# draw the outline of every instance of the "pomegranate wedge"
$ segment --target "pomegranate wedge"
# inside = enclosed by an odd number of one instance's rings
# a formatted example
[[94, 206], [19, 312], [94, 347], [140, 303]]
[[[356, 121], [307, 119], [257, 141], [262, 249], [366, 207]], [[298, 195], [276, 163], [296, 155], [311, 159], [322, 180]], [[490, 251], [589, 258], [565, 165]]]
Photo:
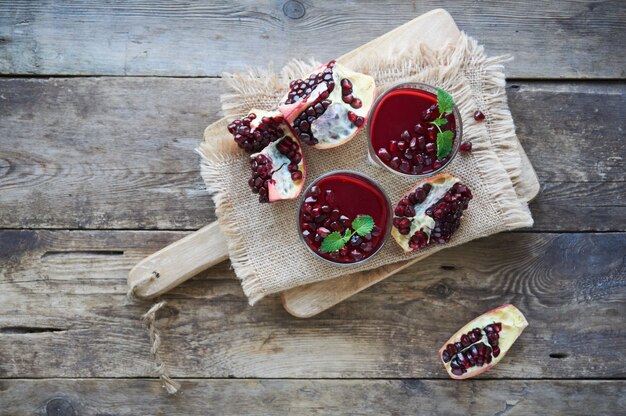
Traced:
[[403, 196], [394, 208], [393, 227], [391, 233], [393, 237], [406, 253], [421, 249], [432, 243], [446, 244], [459, 226], [464, 211], [472, 198], [472, 193], [468, 187], [460, 183], [459, 179], [447, 174], [439, 174], [421, 182], [409, 192]]
[[506, 304], [490, 311], [476, 318], [457, 331], [439, 350], [439, 357], [450, 377], [454, 379], [464, 379], [476, 376], [488, 370], [497, 364], [505, 355], [515, 341], [528, 325], [526, 318], [516, 307], [510, 304]]
[[259, 194], [259, 202], [272, 202], [297, 198], [301, 193], [305, 180], [305, 166], [301, 146], [298, 140], [287, 135], [272, 142], [260, 152], [250, 155], [250, 163], [252, 175], [248, 182], [253, 193]]
[[307, 78], [291, 81], [288, 92], [279, 105], [279, 110], [284, 116], [296, 135], [302, 142], [320, 149], [332, 148], [348, 142], [365, 124], [368, 112], [373, 103], [375, 90], [373, 77], [355, 71], [331, 61], [313, 70]]

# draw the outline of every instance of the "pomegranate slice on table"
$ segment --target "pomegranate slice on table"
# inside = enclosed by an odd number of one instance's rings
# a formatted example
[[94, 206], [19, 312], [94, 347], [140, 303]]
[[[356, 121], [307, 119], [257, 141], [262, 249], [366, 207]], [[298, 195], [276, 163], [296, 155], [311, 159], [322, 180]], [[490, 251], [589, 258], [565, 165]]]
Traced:
[[236, 143], [244, 150], [248, 153], [259, 152], [272, 142], [273, 142], [284, 136], [289, 130], [288, 126], [284, 123], [284, 118], [280, 112], [276, 111], [271, 112], [252, 109], [248, 115], [240, 119], [232, 121], [228, 126], [228, 130], [233, 136]]
[[472, 198], [471, 190], [467, 186], [462, 184], [459, 179], [447, 174], [439, 174], [421, 182], [408, 193], [404, 195], [396, 205], [394, 211], [393, 227], [391, 233], [393, 237], [406, 253], [421, 249], [432, 243], [446, 244], [459, 226], [464, 211]]
[[507, 304], [490, 311], [476, 318], [464, 326], [451, 337], [439, 350], [439, 357], [450, 377], [454, 379], [464, 379], [476, 376], [488, 370], [497, 364], [505, 355], [512, 345], [528, 325], [526, 318], [514, 305]]
[[250, 160], [252, 175], [248, 182], [253, 192], [259, 194], [259, 202], [272, 202], [297, 198], [301, 192], [305, 181], [305, 165], [299, 140], [286, 135], [272, 142], [260, 152], [251, 155]]
[[311, 74], [305, 79], [299, 79], [291, 81], [288, 93], [284, 96], [279, 105], [279, 110], [284, 116], [296, 135], [302, 142], [320, 149], [332, 148], [348, 142], [365, 124], [368, 112], [374, 100], [375, 87], [373, 78], [367, 75], [353, 71], [333, 61], [331, 61], [313, 70]]

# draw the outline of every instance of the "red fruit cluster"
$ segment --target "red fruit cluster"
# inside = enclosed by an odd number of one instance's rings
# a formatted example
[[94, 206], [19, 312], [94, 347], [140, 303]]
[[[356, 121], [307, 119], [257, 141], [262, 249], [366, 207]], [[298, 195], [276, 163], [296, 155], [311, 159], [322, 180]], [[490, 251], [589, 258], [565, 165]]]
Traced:
[[326, 83], [327, 87], [328, 93], [332, 92], [335, 86], [333, 79], [333, 68], [335, 65], [335, 61], [330, 61], [322, 72], [309, 75], [308, 79], [304, 80], [300, 79], [294, 80], [290, 82], [288, 95], [285, 104], [291, 104], [296, 102], [301, 99], [307, 99], [312, 92], [317, 86], [323, 82]]
[[[441, 356], [444, 363], [450, 362], [451, 369], [453, 374], [459, 376], [467, 372], [467, 369], [476, 366], [480, 367], [486, 364], [490, 364], [494, 358], [498, 357], [500, 353], [498, 345], [499, 333], [502, 329], [502, 325], [499, 321], [495, 323], [487, 326], [483, 330], [476, 328], [466, 334], [462, 335], [460, 340], [452, 344], [447, 345]], [[485, 345], [483, 341], [486, 336], [489, 345]]]
[[228, 130], [234, 137], [235, 142], [248, 153], [255, 153], [260, 151], [270, 143], [278, 139], [284, 135], [283, 130], [280, 125], [283, 121], [283, 118], [280, 114], [272, 117], [263, 117], [261, 121], [256, 127], [252, 127], [250, 123], [258, 117], [255, 113], [251, 113], [241, 119], [235, 120], [228, 125]]
[[[336, 231], [343, 234], [351, 225], [352, 220], [341, 213], [335, 204], [335, 197], [332, 190], [323, 191], [317, 186], [312, 186], [307, 194], [301, 209], [301, 229], [304, 240], [311, 246], [319, 251], [323, 239], [332, 232]], [[360, 261], [374, 251], [378, 239], [381, 235], [381, 229], [375, 226], [371, 233], [364, 236], [353, 235], [347, 244], [337, 252], [326, 253], [334, 261], [345, 263]]]
[[[408, 130], [403, 131], [398, 139], [389, 141], [388, 147], [382, 147], [378, 149], [377, 154], [381, 160], [393, 169], [406, 174], [416, 175], [429, 173], [438, 169], [449, 160], [450, 154], [439, 161], [437, 158], [437, 126], [427, 124], [439, 116], [437, 104], [433, 104], [424, 111], [422, 115], [422, 122], [418, 122], [413, 128], [412, 133]], [[453, 119], [453, 115], [447, 115], [448, 123]]]
[[[269, 202], [269, 186], [272, 180], [272, 175], [274, 171], [273, 161], [267, 156], [263, 154], [259, 154], [250, 160], [252, 175], [248, 182], [253, 193], [259, 194], [259, 202]], [[291, 177], [294, 181], [302, 179], [302, 172], [300, 172], [298, 165], [302, 159], [302, 155], [299, 151], [299, 146], [294, 140], [289, 137], [285, 137], [281, 142], [276, 145], [276, 149], [282, 154], [286, 156], [290, 161], [289, 165], [276, 167], [276, 170], [287, 168], [291, 173]]]

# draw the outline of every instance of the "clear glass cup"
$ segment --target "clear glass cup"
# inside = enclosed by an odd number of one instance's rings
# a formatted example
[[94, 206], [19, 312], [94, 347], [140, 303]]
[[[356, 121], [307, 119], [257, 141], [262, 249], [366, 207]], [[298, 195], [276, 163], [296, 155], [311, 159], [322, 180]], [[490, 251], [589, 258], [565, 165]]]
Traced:
[[[296, 217], [296, 227], [301, 241], [315, 257], [325, 262], [342, 267], [346, 267], [363, 264], [377, 255], [385, 244], [390, 234], [392, 223], [392, 209], [390, 201], [383, 189], [372, 179], [365, 175], [357, 172], [345, 170], [332, 171], [320, 176], [308, 186], [304, 192]], [[304, 203], [311, 188], [330, 178], [340, 178], [342, 177], [361, 182], [378, 194], [377, 196], [382, 200], [384, 214], [386, 217], [386, 225], [381, 227], [379, 240], [374, 250], [361, 260], [350, 262], [342, 262], [333, 260], [329, 255], [324, 256], [323, 254], [318, 252], [307, 242], [303, 236], [302, 220]], [[366, 211], [361, 215], [369, 215]], [[359, 200], [353, 203], [359, 204]], [[318, 203], [318, 205], [323, 205], [323, 203]], [[354, 219], [350, 217], [350, 222]]]
[[[458, 152], [460, 144], [462, 140], [462, 120], [458, 107], [454, 104], [452, 113], [455, 120], [455, 135], [451, 152], [447, 160], [438, 168], [428, 172], [419, 174], [405, 173], [399, 170], [393, 168], [382, 161], [378, 155], [372, 140], [372, 122], [383, 99], [391, 92], [404, 89], [412, 89], [419, 90], [436, 95], [437, 93], [437, 88], [429, 84], [414, 82], [395, 84], [377, 97], [369, 113], [366, 129], [368, 137], [369, 159], [375, 164], [383, 167], [393, 173], [403, 176], [418, 179], [429, 177], [445, 169], [452, 161]], [[421, 111], [416, 117], [414, 123], [421, 122]], [[411, 131], [413, 126], [411, 123], [407, 129]]]

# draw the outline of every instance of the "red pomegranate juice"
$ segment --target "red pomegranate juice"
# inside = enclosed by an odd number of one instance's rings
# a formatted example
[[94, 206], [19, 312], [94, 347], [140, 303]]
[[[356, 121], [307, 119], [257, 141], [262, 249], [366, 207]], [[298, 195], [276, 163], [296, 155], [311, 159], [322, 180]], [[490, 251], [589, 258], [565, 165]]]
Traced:
[[[388, 200], [378, 186], [365, 177], [351, 172], [340, 172], [321, 177], [308, 190], [301, 205], [299, 215], [299, 228], [304, 241], [312, 251], [321, 257], [332, 262], [344, 264], [359, 262], [374, 255], [384, 243], [388, 229], [390, 214], [390, 208]], [[322, 240], [329, 234], [338, 230], [343, 236], [347, 228], [351, 228], [352, 221], [359, 215], [368, 215], [373, 218], [375, 226], [371, 233], [364, 236], [354, 235], [340, 251], [328, 253], [321, 251]]]
[[[419, 175], [430, 174], [436, 171], [446, 164], [453, 155], [453, 152], [441, 160], [437, 160], [437, 127], [429, 123], [439, 116], [436, 95], [427, 91], [411, 88], [399, 88], [389, 92], [381, 98], [371, 116], [370, 127], [370, 140], [374, 151], [380, 161], [395, 171], [411, 175]], [[445, 116], [447, 123], [442, 127], [456, 134], [456, 121], [453, 114], [449, 114]], [[455, 143], [458, 138], [454, 137]]]

